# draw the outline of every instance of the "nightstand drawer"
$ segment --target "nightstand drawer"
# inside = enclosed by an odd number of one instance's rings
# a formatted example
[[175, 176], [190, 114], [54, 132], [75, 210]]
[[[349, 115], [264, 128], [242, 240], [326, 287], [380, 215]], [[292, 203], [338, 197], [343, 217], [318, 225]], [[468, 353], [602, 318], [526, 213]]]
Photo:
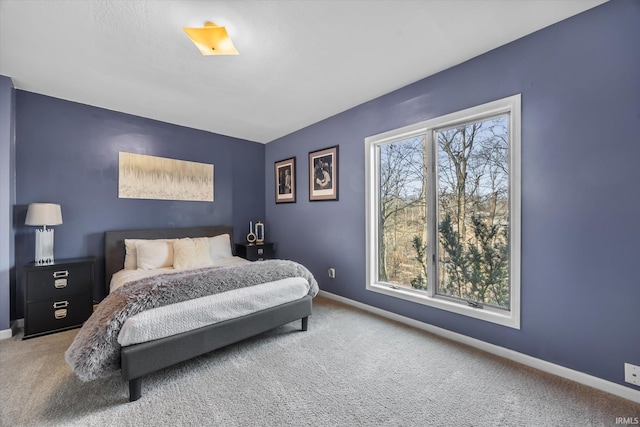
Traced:
[[251, 247], [249, 247], [247, 251], [247, 255], [256, 260], [267, 259], [271, 258], [273, 255], [273, 253], [271, 245], [258, 245]]
[[27, 280], [29, 284], [27, 295], [27, 302], [50, 298], [56, 299], [69, 295], [79, 294], [87, 292], [87, 284], [92, 282], [93, 268], [92, 264], [86, 264], [82, 265], [64, 265], [52, 268], [41, 267], [41, 270], [35, 270], [27, 272]]
[[236, 254], [239, 256], [251, 261], [260, 261], [268, 259], [272, 259], [274, 256], [274, 250], [273, 243], [265, 243], [261, 244], [236, 244]]
[[29, 303], [27, 305], [27, 315], [25, 319], [25, 335], [31, 335], [50, 331], [79, 326], [92, 314], [92, 303], [90, 294], [85, 294], [66, 298]]

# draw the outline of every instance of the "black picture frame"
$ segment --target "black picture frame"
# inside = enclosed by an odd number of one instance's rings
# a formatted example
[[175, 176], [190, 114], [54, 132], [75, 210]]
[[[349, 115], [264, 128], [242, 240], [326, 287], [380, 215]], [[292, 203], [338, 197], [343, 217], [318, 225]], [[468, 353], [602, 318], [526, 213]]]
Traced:
[[275, 204], [286, 203], [296, 203], [296, 157], [286, 159], [274, 162], [275, 186]]
[[339, 145], [315, 151], [309, 153], [309, 201], [327, 201], [338, 200], [338, 172], [339, 166], [338, 157]]

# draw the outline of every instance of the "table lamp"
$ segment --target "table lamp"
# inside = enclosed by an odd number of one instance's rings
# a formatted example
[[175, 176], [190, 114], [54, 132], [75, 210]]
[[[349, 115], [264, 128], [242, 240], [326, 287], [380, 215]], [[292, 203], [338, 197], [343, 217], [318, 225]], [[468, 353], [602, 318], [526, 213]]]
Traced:
[[54, 229], [47, 229], [47, 226], [59, 225], [63, 223], [61, 212], [61, 208], [59, 204], [41, 203], [33, 203], [28, 206], [25, 225], [38, 226], [42, 226], [42, 229], [36, 229], [35, 258], [36, 265], [46, 265], [53, 264], [54, 260], [53, 248], [54, 246]]

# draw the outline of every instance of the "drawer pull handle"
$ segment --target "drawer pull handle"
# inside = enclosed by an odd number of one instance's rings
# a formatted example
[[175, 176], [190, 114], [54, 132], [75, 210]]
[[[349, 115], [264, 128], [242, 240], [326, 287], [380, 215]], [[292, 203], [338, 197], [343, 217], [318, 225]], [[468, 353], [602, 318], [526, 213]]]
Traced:
[[67, 286], [67, 279], [65, 278], [61, 279], [56, 279], [54, 282], [54, 284], [55, 288], [59, 289], [64, 288]]
[[59, 309], [54, 312], [55, 319], [62, 319], [66, 317], [67, 315], [67, 309]]
[[64, 271], [57, 271], [53, 273], [53, 277], [56, 278], [68, 277], [69, 276], [69, 272], [66, 270], [62, 270]]
[[56, 309], [64, 308], [68, 306], [69, 305], [68, 301], [59, 301], [53, 303], [53, 308]]

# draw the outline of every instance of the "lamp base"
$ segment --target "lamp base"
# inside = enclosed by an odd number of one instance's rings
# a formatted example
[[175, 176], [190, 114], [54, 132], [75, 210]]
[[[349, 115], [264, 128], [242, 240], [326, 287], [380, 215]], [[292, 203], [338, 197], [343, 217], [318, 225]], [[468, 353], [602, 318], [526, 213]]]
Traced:
[[54, 263], [53, 247], [54, 247], [54, 229], [36, 229], [35, 256], [35, 263], [38, 265], [49, 265]]

